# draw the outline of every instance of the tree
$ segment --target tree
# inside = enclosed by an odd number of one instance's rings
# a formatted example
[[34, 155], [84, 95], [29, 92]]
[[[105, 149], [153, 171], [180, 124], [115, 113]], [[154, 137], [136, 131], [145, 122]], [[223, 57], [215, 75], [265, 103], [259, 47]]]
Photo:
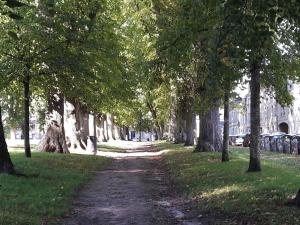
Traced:
[[[12, 174], [12, 175], [16, 174], [15, 170], [8, 151], [7, 145], [4, 134], [4, 130], [2, 118], [2, 114], [1, 105], [0, 106], [0, 172], [3, 173]], [[7, 0], [5, 3], [2, 0], [0, 3], [0, 13], [8, 15], [11, 18], [16, 20], [17, 19], [21, 19], [21, 17], [13, 12], [13, 9], [16, 8], [24, 6], [24, 4], [18, 1]], [[7, 83], [7, 77], [6, 79], [2, 79], [0, 83], [1, 91], [3, 88]], [[3, 19], [2, 16], [1, 18], [0, 16], [0, 23]]]
[[1, 106], [0, 107], [0, 173], [15, 174], [15, 172], [14, 167], [9, 154], [4, 134], [4, 130], [2, 121], [2, 117]]
[[[259, 148], [260, 120], [260, 91], [262, 83], [266, 87], [273, 89], [275, 94], [282, 104], [289, 104], [291, 100], [286, 88], [287, 80], [293, 78], [294, 74], [290, 68], [294, 61], [290, 56], [291, 52], [280, 49], [280, 45], [284, 45], [287, 49], [293, 45], [290, 39], [286, 39], [286, 37], [292, 37], [288, 34], [293, 30], [284, 25], [288, 22], [283, 20], [287, 5], [280, 5], [277, 1], [261, 2], [248, 1], [247, 4], [238, 0], [227, 1], [224, 7], [224, 17], [228, 20], [226, 29], [232, 33], [239, 33], [233, 38], [236, 48], [242, 49], [244, 56], [244, 69], [250, 78], [251, 102], [251, 123], [250, 146], [250, 159], [248, 172], [261, 171]], [[286, 70], [284, 75], [276, 65], [281, 62], [280, 66]], [[285, 96], [283, 99], [278, 96]], [[280, 81], [276, 83], [273, 80]]]

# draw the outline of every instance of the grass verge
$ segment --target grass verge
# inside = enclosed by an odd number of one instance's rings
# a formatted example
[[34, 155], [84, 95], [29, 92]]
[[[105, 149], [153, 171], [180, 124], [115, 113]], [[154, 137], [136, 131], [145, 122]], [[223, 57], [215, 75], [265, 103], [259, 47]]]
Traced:
[[163, 149], [175, 149], [165, 156], [166, 162], [169, 169], [171, 177], [175, 183], [186, 196], [195, 200], [202, 214], [213, 215], [216, 219], [215, 224], [231, 224], [288, 225], [300, 224], [300, 210], [294, 207], [284, 206], [287, 199], [293, 197], [300, 186], [300, 157], [292, 155], [279, 154], [267, 152], [262, 152], [262, 167], [263, 171], [258, 173], [247, 173], [249, 154], [247, 149], [231, 149], [230, 154], [231, 161], [227, 163], [220, 163], [221, 153], [192, 153], [191, 149], [187, 149], [180, 145], [174, 145], [166, 143], [159, 143], [157, 146]]
[[127, 151], [123, 149], [123, 148], [115, 146], [110, 145], [103, 143], [97, 145], [97, 149], [98, 151], [109, 152], [113, 152], [124, 153]]
[[5, 175], [0, 175], [0, 225], [38, 225], [45, 224], [45, 220], [49, 224], [59, 224], [59, 218], [64, 215], [69, 209], [72, 198], [81, 186], [91, 178], [94, 172], [99, 170], [110, 162], [108, 158], [101, 157], [74, 155], [65, 155], [33, 152], [31, 159], [24, 158], [24, 152], [11, 152], [11, 156], [17, 171], [25, 174], [29, 177], [17, 177]]

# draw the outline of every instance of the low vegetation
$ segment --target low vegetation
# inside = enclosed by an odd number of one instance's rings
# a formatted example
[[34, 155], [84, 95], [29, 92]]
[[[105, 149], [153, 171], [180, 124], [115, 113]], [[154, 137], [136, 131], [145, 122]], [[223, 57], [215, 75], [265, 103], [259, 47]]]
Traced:
[[97, 147], [98, 152], [99, 151], [108, 152], [113, 152], [124, 153], [127, 151], [119, 147], [110, 145], [103, 143], [102, 142], [100, 146], [100, 143]]
[[43, 153], [38, 153], [34, 152], [31, 159], [25, 158], [23, 152], [14, 151], [11, 156], [17, 171], [21, 171], [27, 176], [15, 177], [17, 176], [0, 175], [0, 224], [4, 224], [41, 225], [45, 221], [57, 224], [57, 218], [64, 215], [69, 209], [72, 198], [78, 189], [91, 178], [94, 172], [99, 170], [109, 163], [109, 159], [101, 157], [75, 155], [71, 154], [66, 155]]
[[196, 201], [199, 208], [200, 214], [214, 216], [218, 224], [276, 224], [280, 225], [285, 224], [300, 224], [300, 212], [298, 208], [284, 205], [288, 199], [292, 198], [300, 186], [299, 172], [300, 166], [300, 156], [279, 154], [267, 152], [262, 152], [262, 157], [263, 171], [259, 173], [247, 173], [249, 153], [248, 149], [234, 148], [230, 150], [231, 163], [221, 163], [221, 153], [218, 152], [214, 153], [193, 153], [191, 149], [187, 149], [181, 145], [174, 145], [166, 143], [158, 143], [159, 148], [174, 150], [165, 156], [166, 162], [173, 180], [182, 192], [182, 193]]

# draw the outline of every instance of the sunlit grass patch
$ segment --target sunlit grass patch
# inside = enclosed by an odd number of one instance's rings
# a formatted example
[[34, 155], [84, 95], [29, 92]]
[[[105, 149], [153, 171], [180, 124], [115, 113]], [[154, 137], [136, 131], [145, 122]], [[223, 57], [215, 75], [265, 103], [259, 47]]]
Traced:
[[12, 152], [11, 156], [17, 171], [25, 174], [28, 177], [20, 177], [0, 175], [0, 224], [15, 225], [40, 225], [46, 220], [54, 221], [53, 224], [56, 224], [55, 219], [65, 214], [69, 208], [72, 198], [80, 186], [88, 181], [95, 171], [99, 170], [111, 161], [107, 158], [91, 156], [72, 155], [70, 154], [66, 155], [47, 153], [39, 153], [33, 152], [31, 159], [25, 158], [23, 152]]
[[127, 151], [123, 149], [123, 148], [107, 144], [103, 143], [97, 145], [97, 149], [98, 151], [111, 152], [116, 152], [123, 153]]
[[[185, 195], [198, 201], [200, 213], [217, 214], [217, 224], [229, 224], [242, 223], [266, 225], [267, 224], [281, 225], [286, 224], [300, 224], [300, 210], [296, 208], [285, 206], [285, 202], [295, 194], [300, 186], [300, 157], [297, 156], [266, 152], [262, 152], [262, 167], [263, 171], [258, 173], [247, 173], [249, 156], [248, 149], [231, 149], [230, 153], [231, 161], [227, 163], [221, 163], [221, 153], [194, 153], [189, 149], [185, 149], [182, 145], [180, 150], [176, 145], [175, 150], [165, 156], [167, 164], [170, 170], [171, 177]], [[173, 148], [169, 144], [168, 149]]]

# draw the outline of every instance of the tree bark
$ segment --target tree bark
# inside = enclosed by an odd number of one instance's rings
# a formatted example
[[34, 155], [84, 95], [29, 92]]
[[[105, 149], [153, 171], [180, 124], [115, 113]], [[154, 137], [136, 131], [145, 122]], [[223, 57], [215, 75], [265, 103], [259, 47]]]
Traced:
[[193, 146], [194, 144], [194, 114], [193, 107], [194, 101], [192, 97], [188, 97], [186, 102], [185, 104], [186, 108], [185, 106], [186, 111], [185, 116], [186, 125], [185, 128], [186, 135], [185, 144], [183, 145], [188, 146]]
[[125, 137], [128, 142], [130, 139], [129, 128], [127, 125], [125, 128]]
[[223, 135], [223, 139], [222, 156], [222, 162], [226, 162], [229, 161], [229, 154], [228, 150], [229, 146], [229, 91], [225, 91], [224, 96], [224, 122]]
[[250, 126], [251, 130], [250, 139], [250, 158], [248, 172], [250, 172], [261, 171], [259, 146], [260, 124], [260, 81], [261, 77], [260, 72], [261, 64], [261, 60], [257, 60], [251, 63], [250, 73], [251, 75], [250, 88], [251, 94], [250, 101], [251, 99], [250, 110]]
[[3, 124], [2, 119], [1, 106], [0, 109], [0, 173], [4, 173], [13, 175], [16, 174], [14, 167], [9, 154], [6, 141], [5, 139], [4, 132]]
[[81, 103], [77, 102], [75, 104], [75, 112], [76, 124], [75, 122], [76, 130], [76, 135], [79, 146], [77, 146], [85, 150], [87, 146], [87, 142], [89, 134], [89, 114], [85, 107]]
[[30, 130], [30, 113], [29, 109], [30, 105], [30, 83], [29, 68], [26, 68], [26, 70], [24, 74], [23, 84], [24, 90], [24, 128], [23, 132], [24, 136], [24, 140], [25, 156], [29, 158], [31, 157], [30, 140], [29, 134]]
[[63, 135], [63, 127], [61, 126], [59, 126], [58, 122], [53, 120], [49, 126], [39, 145], [38, 146], [38, 150], [42, 152], [48, 152], [65, 153], [69, 153], [68, 149], [66, 145], [66, 142]]
[[112, 116], [109, 114], [107, 114], [106, 117], [107, 133], [107, 138], [108, 140], [112, 140], [114, 139], [113, 135], [113, 131]]
[[155, 139], [157, 140], [161, 140], [163, 137], [163, 130], [159, 123], [157, 115], [157, 112], [154, 106], [149, 102], [147, 102], [147, 105], [150, 112], [152, 116], [154, 122], [155, 128], [154, 127], [155, 137], [156, 135]]
[[106, 115], [104, 114], [101, 119], [101, 125], [100, 132], [102, 136], [102, 140], [103, 142], [107, 142], [107, 138], [106, 125]]
[[175, 124], [176, 124], [174, 128], [174, 142], [175, 144], [184, 143], [185, 141], [185, 133], [184, 135], [185, 130], [185, 126], [184, 122], [185, 122], [183, 118], [184, 113], [184, 109], [183, 102], [179, 100], [178, 100], [176, 105], [175, 116]]
[[214, 106], [214, 107], [209, 110], [206, 114], [201, 116], [200, 120], [200, 134], [196, 148], [195, 147], [195, 152], [219, 151], [221, 150], [221, 145], [222, 147], [220, 135], [219, 120], [219, 107]]
[[53, 115], [52, 116], [52, 120], [49, 126], [48, 127], [46, 132], [38, 146], [38, 150], [44, 152], [70, 153], [69, 152], [66, 142], [66, 139], [64, 123], [65, 105], [64, 95], [58, 94], [57, 95], [53, 95], [49, 97], [48, 102], [48, 112]]

